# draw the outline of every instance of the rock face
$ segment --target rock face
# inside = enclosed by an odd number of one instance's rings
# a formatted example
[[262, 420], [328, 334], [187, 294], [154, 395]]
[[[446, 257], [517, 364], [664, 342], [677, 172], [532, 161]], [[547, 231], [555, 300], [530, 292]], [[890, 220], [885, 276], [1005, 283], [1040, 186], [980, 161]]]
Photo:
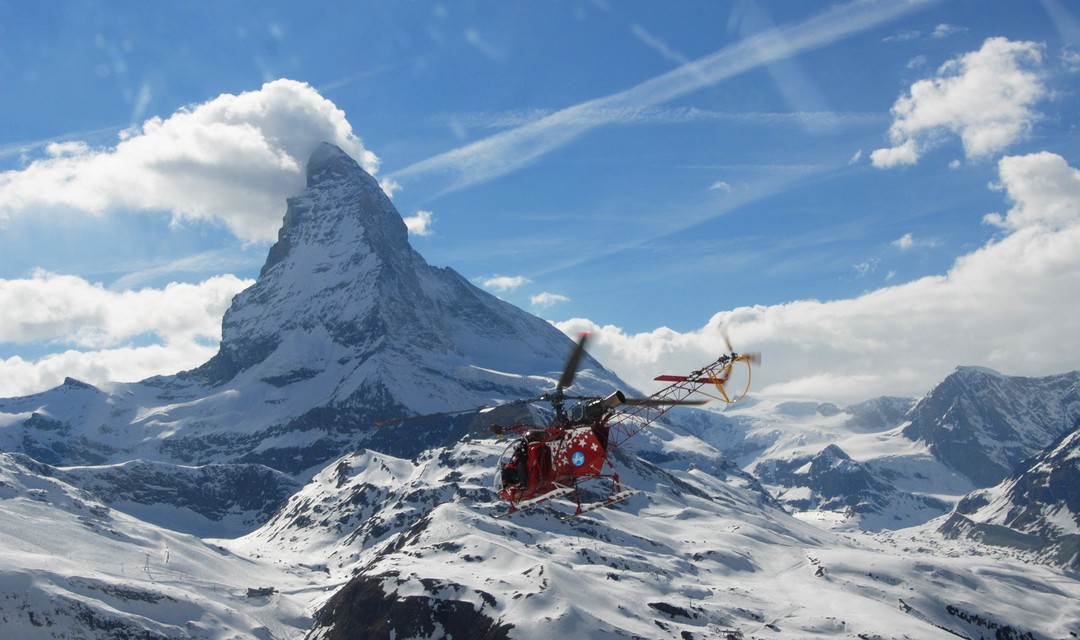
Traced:
[[974, 492], [963, 499], [939, 530], [949, 538], [966, 537], [988, 544], [1011, 547], [1032, 551], [1049, 562], [1080, 570], [1080, 429], [1066, 435], [1044, 452], [1023, 463], [1014, 474], [996, 486]]
[[1080, 425], [1080, 371], [1041, 378], [1010, 377], [987, 369], [961, 366], [914, 407], [909, 417], [912, 422], [902, 431], [909, 439], [926, 442], [935, 456], [982, 487], [994, 485], [1010, 474], [1019, 462], [1038, 453], [1056, 439]]
[[[381, 576], [358, 576], [345, 585], [316, 616], [315, 625], [309, 638], [327, 640], [349, 640], [357, 638], [408, 637], [424, 638], [439, 637], [475, 638], [485, 640], [507, 640], [513, 625], [496, 621], [480, 612], [472, 602], [432, 597], [443, 589], [464, 590], [461, 586], [434, 578], [427, 578], [420, 581], [434, 595], [413, 595], [398, 597], [396, 592], [387, 593], [383, 586], [384, 582], [392, 583], [399, 578], [395, 573]], [[377, 610], [379, 615], [370, 615]], [[494, 602], [494, 596], [487, 595]]]

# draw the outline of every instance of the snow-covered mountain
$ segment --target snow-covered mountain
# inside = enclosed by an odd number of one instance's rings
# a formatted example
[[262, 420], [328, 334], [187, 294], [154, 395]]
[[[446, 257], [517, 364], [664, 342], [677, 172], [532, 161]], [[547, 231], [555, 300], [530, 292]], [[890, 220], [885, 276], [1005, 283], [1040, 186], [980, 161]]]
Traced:
[[[317, 587], [294, 571], [231, 553], [209, 541], [140, 520], [104, 504], [91, 493], [56, 477], [53, 471], [19, 455], [0, 453], [0, 637], [24, 640], [46, 639], [159, 640], [178, 638], [294, 638], [312, 623], [305, 609]], [[248, 589], [273, 588], [272, 595], [249, 597]]]
[[[407, 428], [373, 426], [376, 421], [535, 396], [553, 388], [573, 343], [550, 324], [476, 288], [451, 269], [432, 268], [409, 246], [404, 222], [375, 180], [338, 148], [324, 143], [309, 158], [306, 191], [290, 200], [282, 228], [256, 283], [236, 297], [225, 316], [219, 353], [206, 364], [188, 372], [99, 389], [72, 379], [52, 390], [22, 398], [0, 400], [0, 446], [54, 465], [98, 465], [140, 458], [186, 464], [239, 461], [257, 463], [294, 475], [312, 472], [343, 453], [365, 446], [409, 457], [431, 446], [453, 442], [469, 430], [470, 416], [409, 424]], [[605, 394], [624, 384], [588, 356], [574, 390]]]
[[950, 538], [965, 537], [988, 544], [1030, 551], [1046, 561], [1080, 570], [1080, 427], [1062, 438], [1044, 452], [1024, 462], [1012, 475], [996, 486], [974, 492], [963, 499], [949, 518], [938, 529]]
[[1080, 372], [1037, 378], [1007, 376], [981, 367], [961, 367], [936, 387], [908, 415], [911, 422], [904, 430], [904, 436], [926, 443], [937, 458], [968, 477], [979, 487], [996, 484], [1011, 473], [1018, 463], [1040, 452], [1056, 439], [1080, 426]]
[[620, 462], [625, 482], [643, 491], [621, 505], [563, 523], [545, 509], [494, 520], [504, 507], [492, 497], [490, 468], [503, 448], [497, 439], [465, 439], [451, 447], [434, 448], [411, 461], [366, 450], [344, 456], [314, 476], [265, 526], [239, 539], [205, 540], [149, 524], [104, 505], [84, 491], [23, 464], [25, 460], [0, 455], [0, 630], [5, 637], [36, 638], [467, 638], [633, 637], [650, 638], [925, 638], [938, 636], [1065, 638], [1080, 624], [1080, 582], [1055, 567], [1030, 564], [968, 543], [834, 534], [790, 517], [740, 475], [718, 477], [698, 470], [669, 471], [627, 455]]
[[719, 415], [702, 412], [683, 424], [760, 479], [784, 505], [801, 516], [838, 529], [858, 528], [874, 531], [919, 525], [946, 514], [969, 492], [996, 484], [1023, 460], [1042, 451], [1056, 439], [1080, 425], [1080, 372], [1033, 378], [1007, 376], [981, 367], [959, 367], [921, 399], [882, 397], [841, 409], [828, 403], [760, 401], [736, 405]]
[[[1079, 583], [1055, 568], [1031, 565], [948, 543], [901, 547], [898, 539], [840, 536], [791, 518], [739, 477], [719, 477], [697, 471], [668, 471], [634, 458], [622, 461], [625, 482], [644, 491], [619, 507], [562, 524], [544, 509], [498, 522], [488, 515], [499, 507], [488, 495], [489, 468], [499, 450], [489, 439], [438, 450], [408, 464], [371, 453], [345, 458], [315, 478], [266, 528], [234, 543], [237, 549], [280, 549], [280, 556], [298, 558], [313, 549], [328, 575], [347, 581], [332, 597], [318, 604], [309, 640], [366, 637], [589, 638], [802, 638], [1065, 637], [1080, 626]], [[384, 508], [361, 506], [357, 519], [340, 528], [337, 513], [351, 514], [359, 496], [369, 496]]]
[[[0, 638], [384, 638], [397, 637], [886, 638], [968, 637], [1057, 638], [1080, 633], [1080, 582], [1068, 570], [963, 536], [944, 537], [931, 525], [894, 533], [883, 530], [925, 522], [977, 487], [952, 459], [938, 456], [946, 440], [913, 425], [935, 424], [927, 400], [882, 398], [843, 409], [828, 404], [750, 400], [723, 413], [677, 409], [672, 420], [638, 435], [615, 458], [623, 484], [641, 491], [626, 501], [563, 523], [555, 514], [573, 507], [562, 501], [497, 520], [505, 508], [491, 489], [492, 472], [506, 444], [486, 431], [487, 423], [523, 417], [521, 404], [490, 414], [376, 427], [374, 420], [509, 401], [553, 389], [573, 342], [544, 322], [473, 287], [450, 269], [433, 268], [409, 247], [401, 218], [373, 179], [337, 148], [323, 144], [309, 160], [307, 189], [289, 201], [283, 227], [256, 284], [235, 299], [224, 320], [220, 353], [197, 370], [136, 383], [93, 386], [74, 380], [40, 394], [0, 402]], [[1063, 420], [1076, 415], [1075, 392], [1064, 386], [1027, 387], [1026, 419], [1007, 423], [1035, 451], [1049, 421], [1035, 414], [1038, 402], [1053, 404]], [[622, 383], [588, 357], [572, 390], [603, 395]], [[967, 518], [1043, 535], [1048, 529], [1022, 513], [1005, 523], [978, 505]], [[967, 406], [980, 387], [967, 383], [943, 407]], [[1038, 511], [1048, 523], [1065, 512], [1053, 510], [1057, 484]], [[1018, 506], [1044, 484], [1036, 478], [1027, 493], [1001, 491]], [[828, 530], [842, 519], [878, 533]], [[1072, 453], [1060, 453], [1053, 465], [1067, 470]]]

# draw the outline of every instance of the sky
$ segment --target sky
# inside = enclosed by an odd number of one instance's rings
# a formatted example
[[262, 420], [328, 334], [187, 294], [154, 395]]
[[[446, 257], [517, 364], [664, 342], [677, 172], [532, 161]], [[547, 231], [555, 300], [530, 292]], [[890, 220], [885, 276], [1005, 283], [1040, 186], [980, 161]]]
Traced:
[[753, 390], [761, 396], [852, 403], [881, 395], [920, 396], [960, 365], [985, 366], [1009, 375], [1046, 375], [1080, 369], [1080, 8], [1061, 0], [857, 0], [829, 2], [566, 0], [548, 2], [30, 3], [0, 0], [0, 397], [38, 393], [70, 376], [92, 383], [136, 380], [196, 367], [215, 353], [230, 298], [255, 279], [284, 215], [286, 198], [301, 191], [306, 156], [323, 139], [341, 146], [379, 180], [410, 227], [410, 242], [431, 265], [452, 267], [473, 283], [568, 332], [591, 331], [593, 355], [639, 390], [654, 391], [653, 375], [695, 370], [720, 354], [726, 332], [737, 350], [762, 352]]

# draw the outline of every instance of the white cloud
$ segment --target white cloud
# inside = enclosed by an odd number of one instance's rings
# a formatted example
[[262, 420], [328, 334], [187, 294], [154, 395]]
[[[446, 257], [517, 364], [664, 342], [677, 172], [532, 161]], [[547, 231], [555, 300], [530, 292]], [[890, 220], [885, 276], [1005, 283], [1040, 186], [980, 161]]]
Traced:
[[889, 168], [904, 165], [913, 165], [917, 163], [919, 154], [916, 148], [916, 144], [913, 139], [909, 139], [896, 146], [889, 148], [882, 148], [871, 152], [871, 163], [875, 166], [881, 168]]
[[1060, 59], [1063, 66], [1068, 73], [1075, 73], [1080, 72], [1080, 51], [1066, 49], [1061, 52]]
[[1015, 42], [1002, 38], [987, 39], [980, 50], [961, 56], [942, 65], [936, 77], [914, 83], [908, 94], [899, 98], [892, 108], [894, 120], [889, 132], [892, 147], [875, 150], [871, 155], [872, 163], [879, 168], [915, 164], [922, 153], [938, 144], [946, 131], [960, 136], [967, 157], [973, 159], [984, 158], [1001, 151], [1024, 136], [1038, 117], [1031, 107], [1048, 93], [1039, 74], [1042, 63], [1042, 46], [1032, 42]]
[[410, 234], [420, 236], [431, 236], [435, 232], [431, 229], [432, 221], [432, 211], [418, 210], [414, 216], [408, 217], [403, 219], [407, 227]]
[[941, 39], [949, 37], [955, 34], [964, 32], [966, 29], [945, 23], [942, 23], [937, 25], [931, 34], [931, 37], [937, 39]]
[[913, 234], [909, 232], [905, 234], [891, 244], [903, 251], [906, 251], [912, 248], [915, 244]]
[[1016, 204], [1001, 223], [1007, 228], [1017, 230], [1032, 227], [1046, 227], [1057, 230], [1075, 226], [1080, 212], [1080, 172], [1068, 165], [1064, 158], [1048, 152], [1044, 152], [1025, 156], [1004, 158], [998, 163], [1002, 187], [1007, 191], [1009, 199]]
[[566, 302], [570, 300], [567, 296], [548, 292], [542, 292], [542, 293], [534, 295], [530, 297], [530, 303], [534, 308], [545, 309], [559, 303]]
[[304, 185], [304, 166], [312, 150], [323, 140], [338, 145], [374, 174], [379, 161], [353, 133], [344, 113], [306, 84], [284, 79], [267, 83], [257, 90], [236, 95], [224, 94], [208, 102], [180, 110], [166, 119], [152, 118], [139, 127], [126, 130], [114, 148], [93, 149], [78, 141], [48, 145], [46, 158], [36, 160], [24, 169], [0, 173], [0, 219], [53, 209], [99, 215], [116, 210], [170, 211], [176, 224], [188, 220], [204, 220], [223, 224], [244, 241], [267, 241], [275, 238], [283, 212], [283, 199], [296, 194]]
[[875, 271], [880, 259], [874, 258], [852, 265], [856, 272], [857, 276], [863, 277]]
[[166, 345], [153, 345], [142, 347], [123, 347], [94, 351], [69, 350], [45, 356], [35, 361], [28, 361], [18, 356], [0, 360], [0, 397], [15, 397], [34, 393], [57, 386], [68, 376], [92, 384], [99, 385], [109, 382], [134, 382], [157, 375], [168, 374], [191, 369], [209, 360], [217, 351], [217, 346], [190, 341]]
[[733, 191], [731, 185], [726, 182], [721, 180], [716, 182], [710, 186], [710, 190], [719, 190], [729, 194]]
[[755, 392], [766, 395], [791, 396], [847, 403], [882, 395], [919, 396], [960, 365], [983, 365], [1014, 375], [1045, 375], [1080, 368], [1080, 334], [1076, 318], [1076, 291], [1080, 291], [1080, 173], [1059, 156], [1044, 153], [1003, 158], [999, 163], [1001, 185], [1013, 206], [1000, 222], [1010, 233], [957, 260], [949, 273], [881, 289], [855, 298], [828, 302], [805, 300], [780, 305], [747, 307], [718, 313], [700, 330], [683, 333], [664, 328], [636, 335], [578, 318], [556, 324], [570, 336], [584, 330], [595, 334], [590, 352], [641, 391], [654, 391], [658, 385], [651, 380], [658, 373], [684, 373], [701, 367], [724, 350], [718, 327], [725, 325], [738, 351], [762, 351], [765, 363], [755, 371]]
[[172, 283], [161, 289], [113, 291], [75, 276], [54, 274], [37, 269], [30, 278], [13, 280], [0, 279], [0, 342], [19, 343], [45, 341], [80, 347], [94, 348], [114, 345], [139, 335], [153, 333], [166, 341], [204, 338], [220, 341], [220, 322], [234, 295], [253, 283], [230, 275], [215, 276], [198, 284]]
[[483, 286], [488, 289], [503, 292], [511, 291], [521, 286], [530, 282], [530, 280], [522, 276], [505, 276], [497, 275], [483, 281]]
[[922, 32], [915, 30], [903, 30], [894, 35], [885, 37], [883, 40], [886, 42], [906, 42], [920, 39], [922, 36]]
[[[215, 276], [197, 284], [172, 283], [161, 289], [113, 291], [75, 276], [55, 274], [39, 270], [28, 278], [13, 280], [0, 279], [0, 343], [40, 343], [52, 347], [54, 352], [32, 362], [16, 356], [2, 361], [0, 368], [0, 396], [21, 395], [56, 385], [69, 375], [94, 383], [109, 381], [129, 381], [197, 366], [212, 356], [221, 337], [221, 319], [234, 296], [253, 282], [230, 275]], [[140, 346], [149, 337], [155, 344]]]

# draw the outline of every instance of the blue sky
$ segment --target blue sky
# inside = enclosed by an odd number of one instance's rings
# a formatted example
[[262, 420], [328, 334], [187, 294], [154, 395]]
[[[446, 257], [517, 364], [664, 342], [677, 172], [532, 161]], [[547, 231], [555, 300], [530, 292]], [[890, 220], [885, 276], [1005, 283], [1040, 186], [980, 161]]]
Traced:
[[592, 330], [595, 355], [639, 387], [658, 370], [693, 368], [711, 359], [723, 324], [741, 347], [765, 351], [764, 391], [849, 402], [884, 393], [921, 394], [958, 364], [980, 364], [1013, 374], [1036, 375], [1080, 368], [1076, 295], [1080, 266], [1070, 256], [1079, 220], [1080, 11], [1063, 1], [768, 2], [322, 3], [0, 3], [0, 388], [0, 396], [40, 391], [70, 375], [97, 383], [189, 369], [213, 354], [227, 300], [257, 275], [313, 138], [327, 138], [349, 151], [381, 180], [412, 227], [412, 244], [432, 265], [453, 267], [473, 282], [570, 332]]

